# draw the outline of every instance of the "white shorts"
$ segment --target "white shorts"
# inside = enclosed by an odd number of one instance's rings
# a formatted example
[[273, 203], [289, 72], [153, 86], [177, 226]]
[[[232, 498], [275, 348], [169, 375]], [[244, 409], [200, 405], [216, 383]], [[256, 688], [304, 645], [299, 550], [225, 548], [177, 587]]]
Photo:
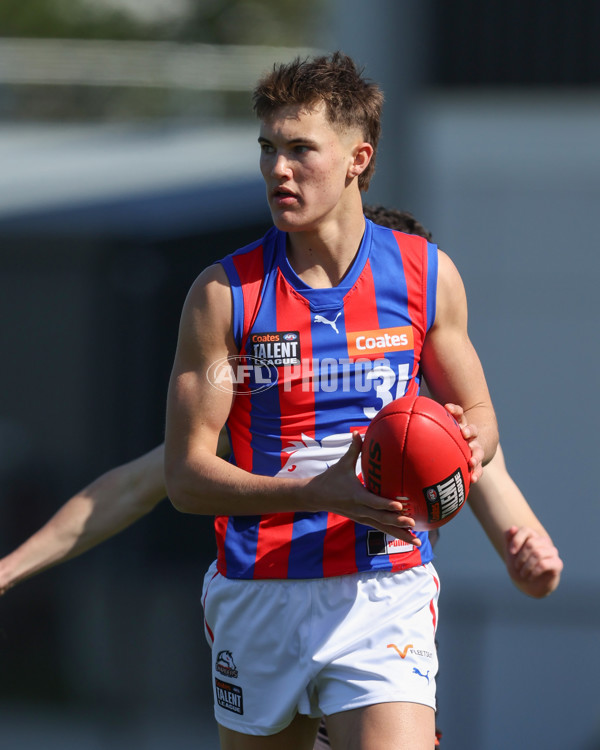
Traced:
[[269, 735], [285, 729], [297, 713], [318, 717], [373, 704], [399, 701], [425, 704], [435, 709], [435, 677], [438, 665], [435, 644], [439, 581], [432, 563], [397, 573], [370, 572], [323, 579], [297, 580], [235, 580], [222, 577], [213, 564], [204, 578], [203, 597], [206, 636], [212, 649], [212, 677], [216, 718], [219, 724], [236, 731], [254, 735]]

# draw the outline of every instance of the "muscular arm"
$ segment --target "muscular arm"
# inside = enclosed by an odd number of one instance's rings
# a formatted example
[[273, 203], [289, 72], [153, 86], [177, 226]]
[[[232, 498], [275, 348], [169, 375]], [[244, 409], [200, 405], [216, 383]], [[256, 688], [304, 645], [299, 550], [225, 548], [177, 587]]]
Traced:
[[177, 349], [168, 392], [165, 449], [165, 475], [169, 496], [174, 506], [182, 512], [205, 514], [253, 514], [300, 508], [299, 481], [281, 480], [254, 475], [222, 460], [216, 454], [217, 439], [230, 411], [234, 399], [233, 383], [228, 389], [226, 380], [221, 379], [218, 389], [210, 381], [210, 366], [237, 354], [232, 333], [232, 305], [230, 287], [223, 268], [216, 264], [201, 274], [190, 291], [182, 313]]
[[310, 478], [280, 478], [252, 474], [218, 458], [215, 453], [218, 435], [228, 416], [235, 395], [233, 389], [215, 388], [207, 378], [211, 365], [237, 353], [232, 333], [232, 308], [231, 291], [224, 269], [218, 264], [203, 272], [192, 287], [183, 309], [178, 344], [168, 392], [165, 451], [165, 475], [169, 497], [176, 508], [183, 512], [214, 515], [256, 515], [276, 512], [328, 510], [376, 527], [407, 541], [413, 541], [405, 528], [414, 525], [413, 520], [400, 515], [401, 503], [382, 498], [367, 491], [356, 478], [355, 465], [361, 449], [360, 436], [356, 435], [349, 451], [340, 461], [318, 476]]
[[[423, 371], [433, 398], [444, 404], [451, 403], [462, 406], [468, 423], [474, 425], [483, 454], [474, 455], [474, 464], [489, 462], [493, 456], [498, 442], [498, 433], [495, 415], [483, 370], [478, 355], [469, 338], [467, 328], [467, 302], [463, 284], [457, 269], [446, 254], [439, 250], [439, 263], [435, 322], [426, 337], [422, 355]], [[480, 467], [474, 465], [473, 479], [477, 479], [480, 474]]]
[[540, 598], [553, 592], [559, 584], [563, 563], [550, 537], [507, 470], [500, 445], [495, 456], [486, 467], [480, 480], [469, 490], [468, 501], [477, 519], [500, 556], [504, 561], [511, 579], [520, 590], [533, 597]]
[[11, 553], [0, 560], [0, 594], [22, 581], [53, 566], [77, 556], [119, 532], [150, 511], [166, 495], [163, 474], [163, 445], [133, 461], [108, 471], [75, 495], [62, 506], [49, 521]]

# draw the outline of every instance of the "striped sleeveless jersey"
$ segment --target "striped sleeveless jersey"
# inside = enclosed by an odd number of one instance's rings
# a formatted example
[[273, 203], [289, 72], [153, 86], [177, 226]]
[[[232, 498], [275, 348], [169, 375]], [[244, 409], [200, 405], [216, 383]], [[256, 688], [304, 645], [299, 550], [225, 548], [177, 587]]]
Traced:
[[[418, 392], [420, 382], [419, 361], [424, 338], [434, 319], [437, 276], [437, 247], [420, 237], [396, 232], [368, 221], [356, 259], [340, 284], [333, 288], [310, 288], [297, 276], [286, 258], [286, 234], [272, 227], [262, 239], [221, 260], [232, 288], [234, 336], [241, 355], [234, 364], [237, 392], [227, 425], [232, 451], [231, 462], [250, 472], [271, 476], [315, 476], [337, 461], [349, 448], [352, 430], [363, 432], [377, 412], [394, 398]], [[289, 512], [254, 516], [218, 516], [215, 521], [219, 573], [231, 578], [317, 578], [373, 570], [398, 571], [429, 562], [433, 556], [426, 533], [418, 533], [423, 542], [420, 549], [334, 513]]]

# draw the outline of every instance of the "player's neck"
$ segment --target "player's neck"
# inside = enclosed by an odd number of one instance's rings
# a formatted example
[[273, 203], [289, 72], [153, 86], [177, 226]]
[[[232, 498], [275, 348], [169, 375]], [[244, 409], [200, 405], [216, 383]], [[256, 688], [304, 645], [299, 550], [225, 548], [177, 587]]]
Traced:
[[298, 276], [307, 284], [313, 288], [328, 288], [338, 286], [350, 268], [358, 252], [364, 232], [364, 217], [361, 211], [341, 220], [324, 221], [315, 230], [292, 232], [288, 233], [287, 254], [290, 264]]

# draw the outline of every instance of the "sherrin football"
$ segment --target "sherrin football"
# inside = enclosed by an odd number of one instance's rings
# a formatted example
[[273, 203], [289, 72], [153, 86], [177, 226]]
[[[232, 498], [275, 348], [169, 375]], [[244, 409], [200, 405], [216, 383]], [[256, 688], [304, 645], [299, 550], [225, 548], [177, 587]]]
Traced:
[[373, 493], [390, 498], [405, 497], [403, 513], [416, 521], [414, 530], [425, 531], [443, 526], [456, 516], [466, 500], [470, 484], [470, 467], [471, 451], [454, 417], [439, 403], [425, 396], [407, 396], [395, 400], [384, 407], [372, 420], [364, 437], [361, 458], [362, 472], [366, 487]]

